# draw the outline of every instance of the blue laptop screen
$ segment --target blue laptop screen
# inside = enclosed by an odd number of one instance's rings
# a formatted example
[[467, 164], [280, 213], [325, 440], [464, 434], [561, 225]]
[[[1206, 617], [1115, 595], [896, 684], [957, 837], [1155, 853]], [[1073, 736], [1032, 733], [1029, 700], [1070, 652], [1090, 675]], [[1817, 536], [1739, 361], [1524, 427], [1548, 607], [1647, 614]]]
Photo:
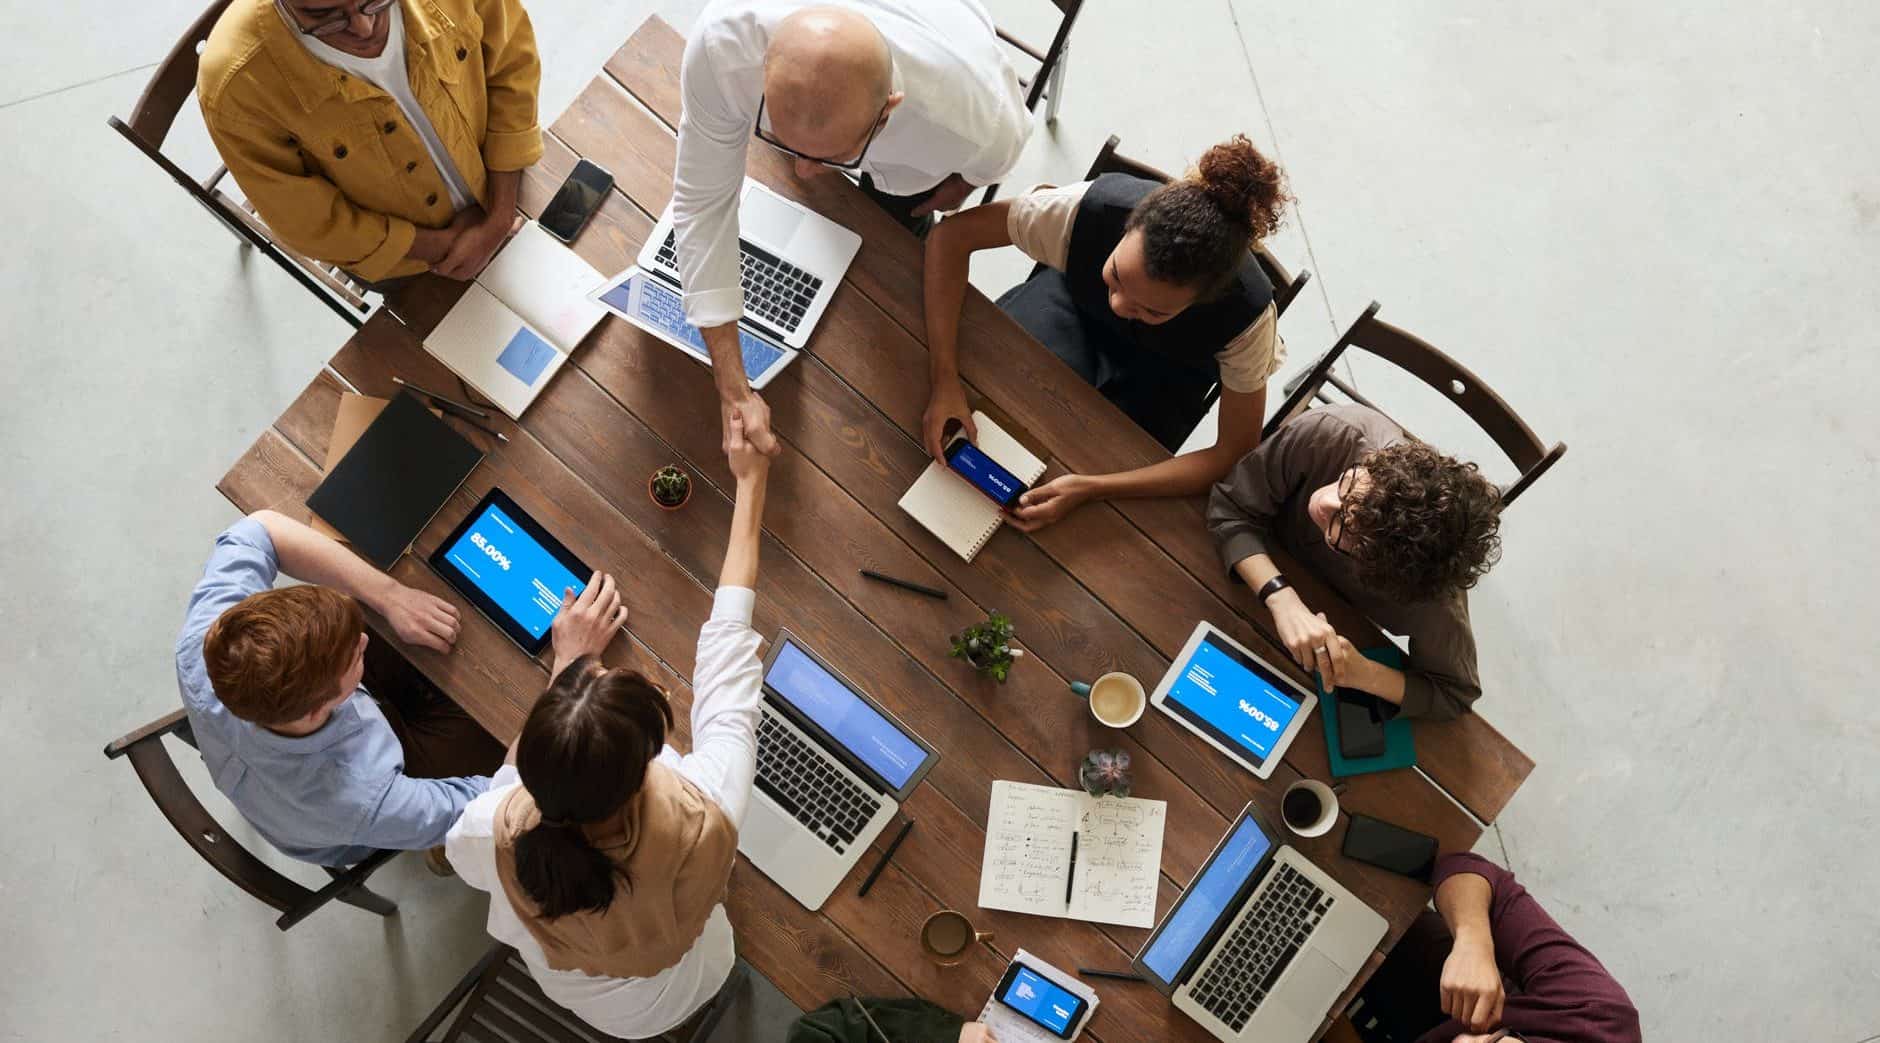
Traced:
[[[603, 292], [600, 299], [618, 312], [635, 317], [665, 332], [691, 354], [709, 364], [709, 354], [700, 331], [686, 320], [682, 298], [679, 293], [658, 280], [642, 273], [625, 280]], [[740, 325], [739, 334], [745, 372], [752, 380], [764, 373], [784, 355], [784, 349], [757, 336]], [[635, 286], [641, 287], [636, 308], [633, 299]]]
[[1141, 966], [1171, 987], [1185, 964], [1224, 915], [1232, 915], [1229, 906], [1273, 844], [1251, 815], [1245, 815], [1214, 857], [1186, 890], [1140, 957]]
[[560, 607], [564, 589], [571, 588], [578, 593], [585, 588], [587, 577], [577, 577], [494, 503], [490, 503], [446, 553], [446, 559], [529, 634], [537, 639], [546, 633]]
[[768, 687], [800, 712], [875, 773], [893, 790], [903, 787], [927, 757], [926, 751], [877, 710], [793, 643], [785, 641], [764, 680]]
[[1302, 699], [1291, 689], [1268, 677], [1264, 668], [1236, 648], [1219, 642], [1210, 633], [1198, 644], [1165, 696], [1166, 704], [1216, 738], [1245, 752], [1256, 766], [1267, 759], [1301, 707]]

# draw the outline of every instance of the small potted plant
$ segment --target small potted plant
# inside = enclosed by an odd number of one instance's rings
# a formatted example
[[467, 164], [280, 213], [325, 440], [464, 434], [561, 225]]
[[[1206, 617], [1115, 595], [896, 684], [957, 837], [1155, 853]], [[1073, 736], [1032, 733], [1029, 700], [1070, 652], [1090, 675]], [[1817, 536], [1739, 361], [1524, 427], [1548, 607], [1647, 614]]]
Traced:
[[951, 638], [951, 657], [964, 659], [981, 674], [989, 676], [1000, 683], [1006, 682], [1013, 662], [1024, 655], [1023, 651], [1012, 646], [1015, 629], [1009, 617], [995, 611], [984, 622], [975, 624]]
[[1091, 750], [1079, 768], [1079, 781], [1087, 793], [1094, 797], [1113, 796], [1126, 797], [1130, 795], [1133, 779], [1129, 770], [1131, 759], [1129, 754], [1121, 749]]
[[677, 510], [689, 500], [691, 489], [691, 478], [685, 471], [674, 465], [660, 467], [649, 479], [648, 488], [650, 498], [661, 508], [667, 510]]

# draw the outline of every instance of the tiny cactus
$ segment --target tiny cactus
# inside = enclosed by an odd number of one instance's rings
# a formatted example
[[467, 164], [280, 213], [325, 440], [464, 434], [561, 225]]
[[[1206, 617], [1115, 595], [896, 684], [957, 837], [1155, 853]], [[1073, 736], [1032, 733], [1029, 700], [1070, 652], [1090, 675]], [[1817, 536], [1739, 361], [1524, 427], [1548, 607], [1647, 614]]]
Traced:
[[951, 657], [964, 659], [980, 672], [1001, 683], [1006, 681], [1013, 662], [1025, 653], [1011, 645], [1016, 630], [1009, 617], [995, 611], [982, 623], [977, 623], [951, 638]]
[[670, 507], [678, 506], [687, 500], [690, 489], [690, 479], [686, 472], [673, 465], [666, 465], [655, 472], [651, 480], [651, 490], [654, 497], [661, 504]]
[[1079, 780], [1086, 792], [1095, 797], [1110, 795], [1128, 798], [1134, 780], [1129, 770], [1131, 761], [1129, 753], [1121, 749], [1091, 750], [1079, 768]]

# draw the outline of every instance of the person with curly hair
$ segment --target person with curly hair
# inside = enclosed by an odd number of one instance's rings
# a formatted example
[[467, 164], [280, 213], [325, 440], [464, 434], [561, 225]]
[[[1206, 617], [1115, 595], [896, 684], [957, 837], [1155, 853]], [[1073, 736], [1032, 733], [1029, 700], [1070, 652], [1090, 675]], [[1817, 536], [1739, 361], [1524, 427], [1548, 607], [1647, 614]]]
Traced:
[[[1313, 409], [1281, 426], [1271, 439], [1246, 456], [1212, 492], [1207, 520], [1229, 574], [1245, 582], [1272, 613], [1281, 641], [1305, 669], [1318, 671], [1326, 688], [1341, 686], [1371, 693], [1412, 717], [1448, 719], [1467, 712], [1481, 693], [1476, 651], [1468, 616], [1467, 592], [1499, 559], [1500, 490], [1472, 463], [1460, 462], [1411, 437], [1385, 415], [1361, 405], [1333, 405]], [[1366, 658], [1289, 584], [1268, 551], [1274, 546], [1287, 552], [1385, 630], [1410, 639], [1402, 671]]]
[[1268, 380], [1284, 361], [1272, 286], [1249, 249], [1278, 229], [1290, 199], [1281, 170], [1243, 135], [1209, 148], [1189, 175], [1166, 184], [1118, 173], [1063, 187], [1048, 187], [969, 210], [940, 223], [927, 238], [924, 278], [927, 339], [930, 355], [930, 398], [923, 420], [923, 445], [939, 461], [954, 429], [977, 435], [958, 369], [958, 329], [972, 252], [1015, 245], [1039, 264], [1031, 277], [999, 298], [999, 304], [1034, 336], [1171, 452], [1176, 452], [1207, 411], [1211, 389], [1221, 386], [1219, 434], [1212, 446], [1130, 471], [1098, 475], [1064, 474], [1026, 493], [1012, 512], [1013, 524], [1027, 532], [1057, 521], [1084, 502], [1114, 498], [1194, 495], [1205, 490], [1259, 443]]

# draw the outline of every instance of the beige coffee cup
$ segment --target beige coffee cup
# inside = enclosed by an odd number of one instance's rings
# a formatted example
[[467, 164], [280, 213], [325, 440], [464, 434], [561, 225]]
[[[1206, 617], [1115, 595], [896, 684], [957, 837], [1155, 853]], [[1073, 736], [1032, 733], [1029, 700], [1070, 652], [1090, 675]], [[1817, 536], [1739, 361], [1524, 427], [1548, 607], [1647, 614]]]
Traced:
[[993, 933], [976, 930], [965, 914], [951, 909], [935, 912], [926, 919], [920, 931], [920, 941], [923, 950], [929, 958], [941, 966], [953, 966], [962, 962], [970, 945], [992, 941]]
[[1147, 705], [1147, 695], [1141, 683], [1131, 675], [1123, 672], [1110, 672], [1099, 677], [1092, 683], [1072, 683], [1072, 690], [1086, 698], [1093, 716], [1098, 722], [1108, 727], [1120, 729], [1129, 727], [1139, 720]]

